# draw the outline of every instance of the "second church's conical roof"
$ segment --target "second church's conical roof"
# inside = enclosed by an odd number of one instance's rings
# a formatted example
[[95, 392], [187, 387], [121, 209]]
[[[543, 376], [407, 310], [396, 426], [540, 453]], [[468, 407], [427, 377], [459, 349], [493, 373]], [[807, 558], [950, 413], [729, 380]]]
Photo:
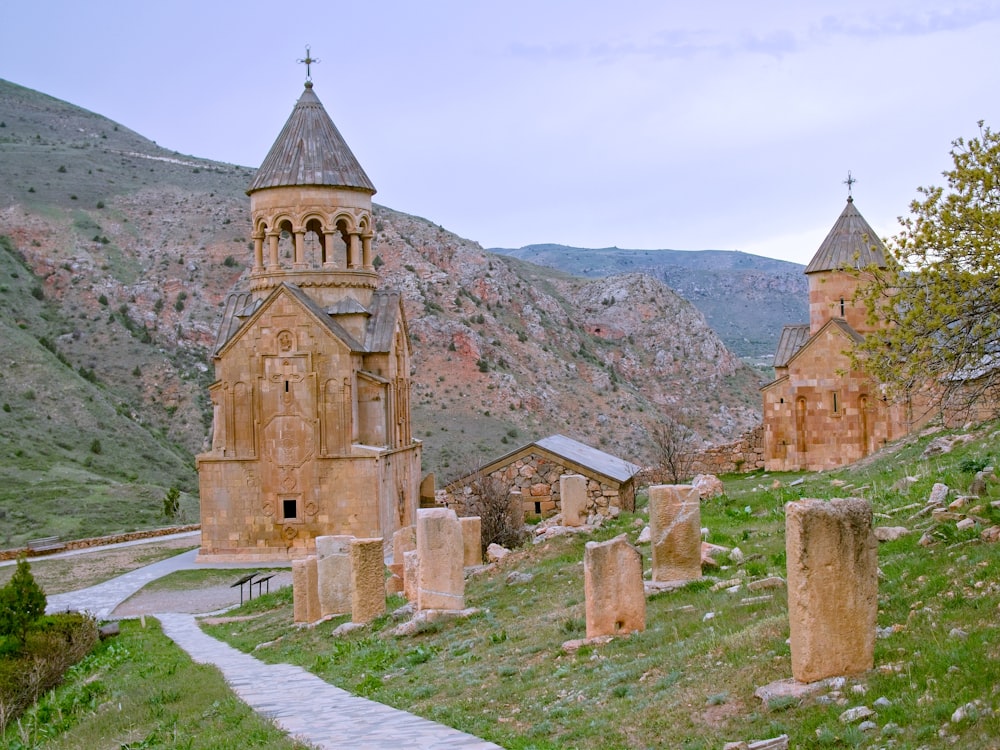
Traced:
[[851, 269], [861, 269], [871, 265], [886, 267], [885, 247], [877, 235], [854, 205], [853, 198], [849, 197], [847, 204], [818, 250], [805, 270], [806, 274], [815, 272]]
[[276, 187], [317, 185], [358, 189], [374, 194], [376, 190], [329, 116], [312, 88], [311, 82], [307, 82], [305, 90], [296, 104], [289, 118], [255, 176], [247, 192]]

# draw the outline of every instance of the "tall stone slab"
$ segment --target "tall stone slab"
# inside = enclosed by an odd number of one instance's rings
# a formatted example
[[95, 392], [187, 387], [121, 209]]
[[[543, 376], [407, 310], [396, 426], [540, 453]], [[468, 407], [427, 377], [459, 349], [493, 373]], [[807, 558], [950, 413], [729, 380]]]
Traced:
[[480, 516], [473, 516], [460, 518], [464, 549], [463, 566], [477, 566], [483, 564], [482, 549], [482, 525]]
[[518, 490], [513, 490], [508, 494], [509, 512], [510, 522], [513, 528], [520, 529], [524, 526], [525, 513], [523, 493]]
[[403, 527], [395, 532], [392, 537], [393, 547], [393, 564], [403, 564], [404, 560], [403, 556], [405, 552], [416, 550], [416, 529], [415, 525], [412, 525]]
[[310, 623], [318, 621], [321, 617], [320, 612], [317, 579], [317, 558], [313, 556], [292, 560], [293, 594], [293, 618], [295, 623]]
[[628, 543], [626, 535], [621, 535], [605, 542], [589, 542], [585, 545], [584, 566], [585, 592], [586, 634], [588, 638], [605, 635], [619, 635], [645, 630], [646, 604], [642, 574], [642, 557], [638, 550]]
[[868, 502], [859, 498], [829, 500], [804, 499], [785, 505], [788, 604], [791, 644], [792, 673], [795, 680], [808, 683], [834, 676], [860, 674], [873, 668], [877, 610], [877, 543], [872, 527], [872, 509]]
[[351, 567], [350, 548], [353, 537], [348, 535], [325, 535], [316, 538], [317, 565], [317, 581], [320, 613], [321, 617], [351, 613]]
[[455, 512], [448, 508], [418, 509], [417, 516], [417, 554], [419, 558], [417, 597], [417, 610], [433, 609], [452, 610], [464, 609], [464, 580], [463, 567], [464, 549], [461, 524]]
[[385, 571], [383, 541], [380, 537], [367, 539], [353, 539], [350, 544], [351, 600], [351, 618], [353, 623], [366, 623], [386, 612], [385, 590]]
[[664, 581], [689, 580], [701, 578], [701, 544], [700, 497], [697, 489], [689, 485], [654, 485], [649, 488], [649, 509], [652, 550], [652, 578], [653, 582]]
[[586, 519], [588, 502], [587, 489], [587, 479], [583, 475], [575, 474], [560, 475], [560, 494], [563, 519], [563, 526], [575, 527], [583, 525]]
[[403, 594], [407, 601], [416, 604], [417, 600], [417, 593], [419, 581], [419, 558], [417, 550], [404, 552], [403, 577]]

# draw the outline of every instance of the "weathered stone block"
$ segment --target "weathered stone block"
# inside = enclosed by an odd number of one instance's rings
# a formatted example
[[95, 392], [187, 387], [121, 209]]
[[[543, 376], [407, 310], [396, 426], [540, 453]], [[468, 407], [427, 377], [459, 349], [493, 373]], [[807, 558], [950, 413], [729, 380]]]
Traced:
[[313, 623], [321, 618], [320, 612], [317, 579], [317, 560], [314, 555], [309, 557], [292, 561], [293, 587], [293, 620], [297, 623]]
[[464, 551], [463, 566], [477, 566], [482, 564], [482, 525], [480, 516], [464, 517], [460, 519]]
[[392, 538], [393, 544], [393, 562], [397, 564], [403, 564], [404, 560], [403, 556], [405, 552], [416, 550], [416, 529], [415, 524], [401, 528], [394, 533]]
[[624, 634], [645, 629], [646, 604], [642, 576], [642, 560], [640, 552], [630, 545], [624, 534], [606, 542], [588, 542], [585, 547], [584, 564], [586, 627], [587, 639], [598, 636]]
[[582, 525], [586, 520], [588, 500], [588, 489], [586, 477], [578, 474], [561, 475], [559, 480], [563, 519], [563, 525], [574, 527]]
[[807, 683], [834, 676], [858, 674], [872, 669], [877, 615], [877, 541], [872, 529], [872, 508], [864, 499], [852, 498], [833, 500], [805, 499], [786, 504], [786, 539], [787, 579], [793, 679]]
[[464, 582], [463, 565], [464, 549], [461, 526], [455, 511], [445, 508], [419, 509], [417, 516], [417, 552], [419, 559], [417, 602], [417, 610], [432, 609], [458, 610], [464, 608]]
[[700, 497], [697, 489], [689, 485], [654, 485], [649, 488], [649, 509], [652, 550], [652, 581], [657, 582], [695, 579], [701, 577], [701, 550]]
[[321, 617], [343, 614], [351, 612], [351, 574], [350, 545], [353, 537], [346, 535], [327, 535], [316, 537], [317, 565], [317, 582], [320, 613]]
[[351, 584], [351, 620], [355, 623], [365, 623], [386, 612], [385, 595], [385, 569], [383, 555], [383, 540], [379, 538], [353, 539], [350, 545]]
[[419, 578], [419, 558], [417, 550], [404, 552], [404, 558], [403, 593], [405, 598], [410, 602], [416, 603]]

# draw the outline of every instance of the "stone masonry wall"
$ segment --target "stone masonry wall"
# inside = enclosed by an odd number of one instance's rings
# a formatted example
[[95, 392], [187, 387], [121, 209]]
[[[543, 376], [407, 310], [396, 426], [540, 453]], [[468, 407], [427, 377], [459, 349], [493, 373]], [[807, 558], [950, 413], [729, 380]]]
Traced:
[[[549, 456], [532, 453], [492, 472], [486, 476], [501, 483], [507, 492], [518, 491], [522, 493], [525, 516], [541, 515], [548, 516], [561, 511], [560, 478], [563, 474], [578, 473], [577, 469], [554, 460]], [[634, 485], [630, 482], [620, 485], [603, 482], [587, 477], [587, 513], [608, 514], [608, 508], [614, 506], [624, 510], [634, 509]], [[444, 502], [461, 516], [475, 513], [479, 501], [475, 478], [467, 478], [465, 484], [451, 485], [442, 493]]]

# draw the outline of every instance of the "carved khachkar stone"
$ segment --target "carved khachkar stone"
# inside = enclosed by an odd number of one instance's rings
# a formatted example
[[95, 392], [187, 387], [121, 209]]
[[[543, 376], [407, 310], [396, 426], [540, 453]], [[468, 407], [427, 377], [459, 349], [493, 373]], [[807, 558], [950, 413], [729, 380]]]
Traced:
[[464, 549], [463, 566], [477, 566], [483, 564], [482, 551], [482, 525], [480, 516], [473, 516], [460, 518]]
[[649, 509], [652, 550], [652, 581], [692, 580], [701, 577], [700, 497], [697, 489], [689, 485], [654, 485], [649, 488]]
[[587, 639], [597, 636], [624, 634], [645, 629], [646, 605], [642, 576], [642, 560], [640, 552], [630, 545], [625, 534], [603, 543], [588, 542], [585, 547], [584, 563], [586, 628]]
[[350, 545], [353, 537], [346, 535], [327, 535], [316, 538], [318, 591], [321, 617], [349, 613], [351, 609], [351, 572]]
[[317, 560], [315, 556], [310, 556], [303, 559], [292, 560], [293, 594], [293, 618], [296, 623], [310, 623], [318, 621], [321, 617], [320, 611], [317, 580]]
[[351, 582], [351, 618], [353, 623], [365, 623], [386, 612], [383, 540], [379, 537], [371, 539], [353, 539], [350, 544]]
[[445, 508], [418, 509], [417, 516], [417, 552], [419, 559], [417, 601], [417, 610], [435, 609], [452, 610], [464, 609], [464, 583], [463, 566], [464, 548], [462, 536], [461, 523], [453, 510]]
[[508, 494], [509, 512], [509, 517], [512, 528], [521, 529], [524, 525], [525, 512], [524, 505], [524, 497], [522, 492], [517, 490], [513, 490]]
[[812, 682], [834, 676], [858, 674], [873, 669], [877, 608], [877, 543], [872, 528], [872, 509], [864, 499], [852, 498], [835, 500], [803, 499], [785, 505], [788, 603], [793, 678], [801, 682]]
[[560, 477], [560, 492], [563, 520], [563, 525], [574, 527], [582, 525], [586, 519], [588, 499], [587, 494], [587, 478], [578, 474], [567, 474]]

